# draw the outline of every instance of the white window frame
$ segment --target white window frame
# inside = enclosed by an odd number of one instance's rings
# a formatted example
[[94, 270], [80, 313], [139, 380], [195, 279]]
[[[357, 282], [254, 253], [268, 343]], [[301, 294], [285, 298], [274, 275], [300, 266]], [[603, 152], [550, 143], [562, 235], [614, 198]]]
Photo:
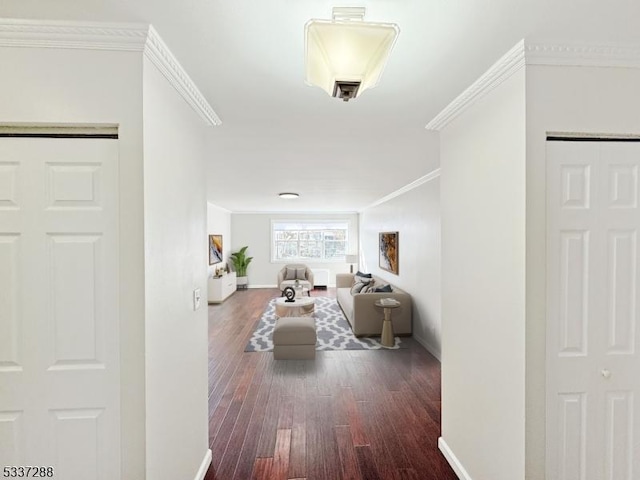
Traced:
[[[346, 239], [345, 252], [349, 252], [349, 240], [351, 228], [351, 221], [344, 219], [315, 219], [311, 220], [301, 219], [283, 219], [281, 220], [271, 220], [270, 233], [271, 263], [279, 263], [283, 264], [294, 263], [344, 263], [344, 258], [335, 258], [331, 259], [319, 258], [307, 258], [299, 257], [283, 259], [276, 258], [277, 249], [276, 248], [275, 229], [277, 225], [285, 224], [307, 226], [320, 225], [344, 225], [346, 232]], [[323, 244], [323, 252], [324, 250], [324, 242]], [[303, 227], [301, 230], [305, 230]]]

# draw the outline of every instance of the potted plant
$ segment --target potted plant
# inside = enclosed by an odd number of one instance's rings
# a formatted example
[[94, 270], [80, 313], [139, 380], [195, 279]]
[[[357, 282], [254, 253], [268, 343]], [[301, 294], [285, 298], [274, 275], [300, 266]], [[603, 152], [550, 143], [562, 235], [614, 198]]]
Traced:
[[253, 257], [246, 257], [246, 251], [249, 246], [244, 246], [237, 252], [231, 254], [230, 257], [232, 263], [233, 263], [237, 278], [237, 286], [247, 288], [248, 281], [247, 272], [247, 268], [251, 261], [252, 261]]

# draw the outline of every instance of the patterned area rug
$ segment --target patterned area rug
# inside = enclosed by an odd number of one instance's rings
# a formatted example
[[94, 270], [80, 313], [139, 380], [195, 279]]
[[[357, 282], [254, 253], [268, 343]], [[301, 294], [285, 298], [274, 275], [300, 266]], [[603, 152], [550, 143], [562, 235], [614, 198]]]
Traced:
[[[328, 297], [313, 297], [315, 301], [315, 312], [317, 339], [316, 350], [372, 350], [386, 348], [381, 345], [378, 337], [365, 337], [355, 338], [350, 326], [336, 300]], [[275, 299], [271, 299], [245, 350], [247, 352], [260, 352], [273, 350], [272, 334], [276, 319], [275, 310]], [[395, 346], [391, 349], [407, 348], [397, 336]]]

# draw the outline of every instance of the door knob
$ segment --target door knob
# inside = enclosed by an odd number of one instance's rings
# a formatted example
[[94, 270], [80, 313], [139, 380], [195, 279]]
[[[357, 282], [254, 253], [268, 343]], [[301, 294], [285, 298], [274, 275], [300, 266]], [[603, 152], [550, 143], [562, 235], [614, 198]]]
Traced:
[[605, 378], [607, 379], [611, 377], [611, 371], [605, 368], [601, 370], [601, 375]]

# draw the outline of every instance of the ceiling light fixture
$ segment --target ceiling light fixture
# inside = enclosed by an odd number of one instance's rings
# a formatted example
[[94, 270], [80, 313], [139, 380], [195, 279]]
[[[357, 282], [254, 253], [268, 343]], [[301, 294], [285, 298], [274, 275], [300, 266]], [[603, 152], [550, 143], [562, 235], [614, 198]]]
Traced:
[[280, 198], [288, 199], [292, 199], [300, 197], [299, 196], [299, 194], [291, 192], [283, 192], [278, 194]]
[[344, 102], [354, 98], [369, 88], [376, 87], [399, 33], [397, 24], [364, 22], [365, 7], [333, 7], [333, 20], [309, 20], [305, 26], [305, 79], [308, 84], [318, 86], [332, 96], [342, 98]]

